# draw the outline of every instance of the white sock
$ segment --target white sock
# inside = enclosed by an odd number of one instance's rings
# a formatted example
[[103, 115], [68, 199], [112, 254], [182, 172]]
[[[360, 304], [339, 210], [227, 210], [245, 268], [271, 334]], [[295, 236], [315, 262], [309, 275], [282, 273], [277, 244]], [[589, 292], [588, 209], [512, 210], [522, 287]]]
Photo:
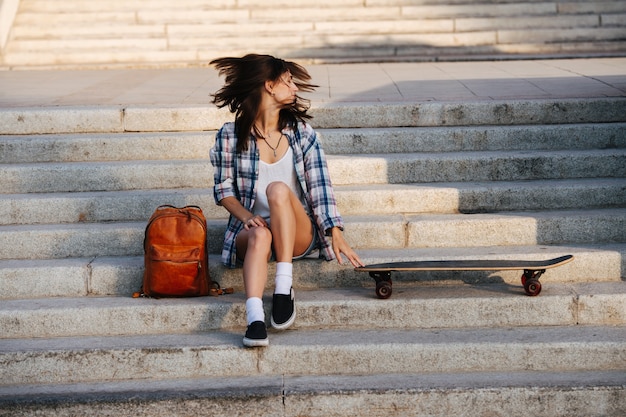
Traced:
[[277, 294], [290, 295], [293, 279], [292, 280], [293, 269], [293, 264], [289, 262], [278, 262], [276, 265], [275, 292], [273, 293]]
[[262, 299], [257, 297], [251, 297], [246, 300], [246, 304], [247, 324], [249, 325], [256, 321], [265, 321], [265, 317]]

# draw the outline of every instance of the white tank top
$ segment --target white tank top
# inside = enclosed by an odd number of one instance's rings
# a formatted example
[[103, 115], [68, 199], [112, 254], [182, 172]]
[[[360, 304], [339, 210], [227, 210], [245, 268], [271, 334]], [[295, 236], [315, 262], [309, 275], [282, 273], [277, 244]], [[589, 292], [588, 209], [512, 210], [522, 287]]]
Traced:
[[272, 164], [270, 164], [259, 160], [259, 173], [256, 186], [256, 197], [253, 209], [253, 214], [262, 216], [269, 224], [270, 211], [266, 191], [267, 187], [270, 183], [279, 181], [288, 185], [301, 202], [303, 201], [302, 193], [297, 178], [293, 161], [293, 152], [290, 146], [284, 156], [278, 161]]

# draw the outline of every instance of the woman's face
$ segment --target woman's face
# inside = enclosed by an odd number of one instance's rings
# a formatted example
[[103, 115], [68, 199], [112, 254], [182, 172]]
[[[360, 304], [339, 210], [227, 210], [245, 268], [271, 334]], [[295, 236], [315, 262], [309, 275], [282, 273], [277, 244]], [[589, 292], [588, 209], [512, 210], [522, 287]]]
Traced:
[[292, 74], [288, 70], [279, 77], [279, 79], [274, 84], [273, 88], [274, 98], [277, 102], [287, 105], [293, 104], [296, 99], [296, 95], [298, 88], [293, 80]]

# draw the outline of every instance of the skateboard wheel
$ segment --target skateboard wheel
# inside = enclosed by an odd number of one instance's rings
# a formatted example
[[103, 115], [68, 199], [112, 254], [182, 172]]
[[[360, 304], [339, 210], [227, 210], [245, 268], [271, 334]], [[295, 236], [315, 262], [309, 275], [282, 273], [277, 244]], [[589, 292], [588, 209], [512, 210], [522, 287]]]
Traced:
[[383, 281], [376, 284], [376, 293], [379, 299], [386, 299], [390, 297], [392, 293], [392, 284], [389, 282]]
[[541, 291], [541, 284], [539, 281], [530, 279], [532, 280], [527, 280], [524, 284], [524, 288], [527, 295], [532, 296], [537, 296]]

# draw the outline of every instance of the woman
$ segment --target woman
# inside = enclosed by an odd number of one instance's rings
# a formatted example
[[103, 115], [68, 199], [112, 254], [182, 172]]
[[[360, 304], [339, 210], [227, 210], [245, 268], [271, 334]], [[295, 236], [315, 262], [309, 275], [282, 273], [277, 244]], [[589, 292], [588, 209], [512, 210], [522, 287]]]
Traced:
[[223, 263], [232, 268], [242, 263], [246, 301], [247, 329], [243, 342], [246, 347], [268, 346], [268, 342], [262, 298], [267, 279], [269, 260], [273, 257], [277, 263], [271, 322], [273, 327], [280, 330], [288, 328], [295, 320], [294, 292], [292, 288], [292, 261], [306, 256], [316, 248], [327, 261], [336, 258], [342, 265], [342, 254], [355, 266], [364, 265], [343, 237], [343, 223], [337, 208], [324, 155], [313, 129], [304, 121], [310, 118], [306, 113], [308, 106], [296, 93], [300, 90], [312, 91], [315, 86], [308, 83], [310, 76], [300, 65], [270, 56], [251, 54], [240, 58], [220, 58], [211, 62], [225, 79], [225, 85], [214, 95], [213, 103], [220, 108], [227, 106], [235, 115], [235, 123], [225, 123], [217, 134], [215, 146], [210, 151], [211, 162], [215, 168], [214, 196], [217, 204], [225, 207], [230, 214], [222, 255]]

